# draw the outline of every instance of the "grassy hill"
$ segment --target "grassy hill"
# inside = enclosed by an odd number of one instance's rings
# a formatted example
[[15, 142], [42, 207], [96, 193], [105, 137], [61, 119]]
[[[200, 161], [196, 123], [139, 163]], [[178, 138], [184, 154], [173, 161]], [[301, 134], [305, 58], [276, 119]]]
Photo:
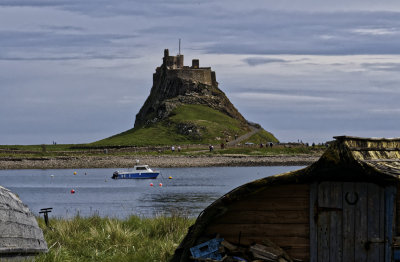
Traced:
[[[249, 127], [238, 120], [231, 117], [219, 111], [204, 105], [188, 104], [184, 104], [175, 108], [172, 112], [169, 118], [149, 126], [141, 127], [137, 127], [116, 135], [93, 143], [88, 145], [95, 146], [135, 145], [138, 146], [161, 145], [188, 144], [213, 144], [225, 142], [225, 139], [233, 140], [236, 135], [240, 136], [249, 132]], [[263, 130], [247, 140], [250, 142], [263, 142], [270, 141], [275, 142], [278, 140], [270, 133]]]

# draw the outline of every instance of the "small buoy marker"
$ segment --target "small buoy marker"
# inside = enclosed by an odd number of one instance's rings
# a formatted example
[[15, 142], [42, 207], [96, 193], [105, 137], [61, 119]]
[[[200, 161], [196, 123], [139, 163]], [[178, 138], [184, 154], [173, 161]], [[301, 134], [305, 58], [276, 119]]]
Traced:
[[153, 183], [150, 183], [151, 188], [153, 185]]
[[159, 186], [162, 187], [162, 183], [159, 183]]
[[169, 176], [169, 179], [172, 179], [172, 176]]
[[73, 189], [71, 189], [70, 193], [73, 194], [75, 193], [75, 190]]
[[52, 179], [54, 176], [55, 175], [51, 175]]
[[73, 174], [76, 175], [77, 174], [76, 170]]

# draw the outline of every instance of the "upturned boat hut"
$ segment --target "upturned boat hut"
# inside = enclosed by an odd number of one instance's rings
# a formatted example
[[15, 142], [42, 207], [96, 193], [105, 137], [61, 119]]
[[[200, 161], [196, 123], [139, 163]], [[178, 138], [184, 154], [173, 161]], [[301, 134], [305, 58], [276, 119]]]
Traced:
[[282, 261], [398, 261], [398, 250], [400, 231], [400, 207], [399, 186], [400, 164], [400, 138], [392, 139], [381, 139], [340, 136], [335, 139], [319, 160], [310, 166], [300, 170], [264, 178], [241, 186], [226, 194], [206, 208], [200, 215], [176, 251], [172, 260], [173, 262], [192, 261], [190, 248], [218, 236], [236, 247], [246, 247], [256, 244], [272, 243], [286, 252], [290, 258]]
[[30, 260], [39, 253], [43, 252], [47, 252], [47, 244], [44, 239], [42, 230], [40, 229], [34, 216], [26, 205], [22, 203], [18, 196], [17, 196], [9, 190], [0, 186], [0, 261], [23, 261]]

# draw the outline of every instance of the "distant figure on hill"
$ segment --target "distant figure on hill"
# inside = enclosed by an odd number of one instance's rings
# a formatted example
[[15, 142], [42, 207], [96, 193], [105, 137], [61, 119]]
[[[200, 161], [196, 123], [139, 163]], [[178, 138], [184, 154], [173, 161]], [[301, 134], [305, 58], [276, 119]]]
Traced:
[[181, 147], [179, 145], [177, 149], [178, 151], [179, 153], [181, 151]]
[[225, 147], [224, 143], [221, 143], [220, 147], [221, 145], [221, 149], [224, 149], [224, 145]]
[[175, 151], [175, 147], [173, 145], [171, 148], [172, 153], [173, 152]]
[[260, 148], [263, 148], [263, 144], [261, 142], [260, 144]]

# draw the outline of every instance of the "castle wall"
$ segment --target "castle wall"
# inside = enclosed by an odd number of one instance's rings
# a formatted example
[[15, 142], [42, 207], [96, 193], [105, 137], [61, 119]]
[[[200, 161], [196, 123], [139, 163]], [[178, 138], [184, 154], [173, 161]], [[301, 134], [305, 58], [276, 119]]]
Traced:
[[[165, 48], [164, 53], [163, 61], [163, 65], [167, 70], [167, 77], [173, 78], [175, 77], [205, 84], [210, 85], [217, 85], [215, 73], [210, 67], [205, 67], [199, 68], [199, 59], [192, 59], [192, 67], [184, 66], [184, 55], [180, 54], [176, 56], [169, 56], [169, 50]], [[157, 83], [161, 75], [161, 67], [157, 67], [156, 71], [153, 75], [153, 83]]]
[[169, 69], [173, 69], [182, 68], [184, 64], [184, 55], [178, 55], [176, 56], [167, 56], [163, 58], [163, 62]]
[[192, 69], [188, 68], [182, 68], [184, 69], [177, 70], [173, 70], [176, 75], [181, 78], [203, 83], [208, 85], [212, 85], [212, 83], [211, 68]]

